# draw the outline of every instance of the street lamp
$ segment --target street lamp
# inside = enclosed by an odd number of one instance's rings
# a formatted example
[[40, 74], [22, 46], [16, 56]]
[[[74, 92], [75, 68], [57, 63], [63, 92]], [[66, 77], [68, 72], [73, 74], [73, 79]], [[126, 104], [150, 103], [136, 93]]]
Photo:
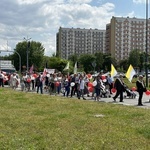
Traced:
[[27, 43], [26, 58], [27, 60], [26, 59], [27, 72], [29, 71], [29, 59], [28, 61], [29, 57], [28, 59], [28, 52], [29, 54], [28, 49], [30, 46], [30, 39], [32, 39], [27, 37], [26, 39], [24, 36], [24, 39]]
[[135, 63], [136, 61], [136, 67], [135, 65], [136, 71], [137, 74], [138, 72], [138, 56], [137, 58], [138, 54], [138, 37], [139, 39], [138, 34], [138, 30], [136, 30], [135, 33], [135, 37], [136, 47], [135, 52], [136, 50], [136, 59]]
[[146, 87], [148, 87], [148, 65], [147, 67], [148, 63], [148, 0], [146, 0], [146, 47], [145, 54], [146, 52], [145, 61], [145, 66], [146, 80]]
[[[16, 51], [13, 51], [18, 55], [19, 59], [19, 71], [21, 74], [21, 58], [20, 54]], [[7, 49], [7, 52], [14, 52], [12, 51], [8, 51]]]

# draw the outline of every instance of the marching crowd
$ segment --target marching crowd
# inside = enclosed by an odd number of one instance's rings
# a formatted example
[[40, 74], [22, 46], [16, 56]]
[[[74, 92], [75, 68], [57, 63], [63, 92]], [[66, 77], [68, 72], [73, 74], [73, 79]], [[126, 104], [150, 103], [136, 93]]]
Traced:
[[[45, 74], [41, 73], [35, 73], [29, 74], [31, 73], [22, 73], [19, 77], [19, 74], [15, 73], [9, 74], [7, 77], [8, 82], [9, 86], [13, 89], [16, 89], [20, 83], [21, 91], [35, 91], [42, 94], [45, 92], [49, 93], [50, 95], [55, 94], [63, 94], [63, 96], [70, 97], [76, 96], [78, 99], [82, 98], [86, 101], [85, 95], [90, 96], [96, 100], [99, 101], [103, 93], [106, 89], [110, 96], [111, 94], [111, 90], [113, 86], [113, 82], [110, 76], [110, 74], [105, 77], [100, 74], [99, 75], [95, 77], [89, 76], [89, 74], [83, 73], [74, 74], [70, 75], [65, 75], [60, 72], [56, 73], [50, 73], [46, 72]], [[2, 80], [4, 80], [5, 77], [1, 71], [0, 76], [0, 78], [2, 73]], [[2, 83], [0, 80], [0, 86], [4, 86], [4, 82], [2, 81]], [[89, 94], [92, 93], [91, 95]]]
[[[122, 75], [113, 82], [113, 81], [110, 74], [104, 75], [100, 74], [95, 77], [89, 76], [89, 74], [83, 73], [74, 74], [70, 75], [65, 75], [60, 72], [58, 73], [47, 73], [49, 72], [41, 73], [23, 73], [19, 76], [16, 72], [11, 74], [6, 75], [5, 73], [1, 71], [0, 74], [0, 87], [4, 87], [5, 82], [7, 82], [9, 86], [13, 89], [16, 89], [20, 84], [21, 90], [22, 91], [35, 91], [42, 94], [45, 92], [49, 93], [50, 95], [55, 94], [53, 95], [63, 94], [63, 96], [70, 97], [76, 96], [79, 100], [81, 98], [85, 100], [86, 100], [85, 96], [86, 94], [89, 98], [90, 95], [93, 100], [99, 101], [103, 96], [106, 97], [111, 97], [112, 92], [112, 88], [116, 90], [116, 93], [114, 97], [112, 97], [115, 102], [117, 100], [116, 99], [119, 95], [120, 102], [123, 102], [123, 94], [126, 90], [126, 89], [125, 85], [122, 79]], [[139, 81], [138, 79], [136, 83], [137, 91], [139, 94], [138, 105], [143, 105], [142, 102], [143, 92], [147, 92], [143, 78], [143, 76], [139, 76]], [[135, 98], [134, 92], [130, 91], [131, 96]]]

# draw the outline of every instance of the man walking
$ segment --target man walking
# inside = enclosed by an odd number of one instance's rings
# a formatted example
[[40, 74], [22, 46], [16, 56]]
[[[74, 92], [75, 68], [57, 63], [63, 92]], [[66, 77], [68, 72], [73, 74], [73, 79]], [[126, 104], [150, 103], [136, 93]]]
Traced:
[[117, 90], [116, 94], [113, 98], [114, 101], [116, 101], [116, 99], [120, 94], [120, 102], [123, 102], [123, 93], [125, 89], [124, 87], [124, 83], [122, 79], [124, 77], [122, 76], [124, 75], [120, 74], [119, 78], [117, 78], [114, 84], [114, 88]]
[[136, 81], [137, 92], [139, 93], [138, 106], [143, 106], [142, 102], [143, 92], [146, 92], [146, 89], [145, 84], [143, 80], [143, 76], [141, 74], [139, 77], [139, 80]]

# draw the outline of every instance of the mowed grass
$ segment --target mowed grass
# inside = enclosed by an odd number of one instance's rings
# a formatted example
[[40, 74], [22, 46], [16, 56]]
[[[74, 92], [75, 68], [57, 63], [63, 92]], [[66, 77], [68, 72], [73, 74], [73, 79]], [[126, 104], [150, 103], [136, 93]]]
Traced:
[[146, 150], [150, 149], [150, 109], [139, 108], [130, 106], [116, 105], [110, 103], [87, 101], [75, 99], [66, 98], [58, 96], [43, 95], [37, 94], [20, 92], [9, 89], [4, 88], [0, 88], [0, 150], [61, 150]]

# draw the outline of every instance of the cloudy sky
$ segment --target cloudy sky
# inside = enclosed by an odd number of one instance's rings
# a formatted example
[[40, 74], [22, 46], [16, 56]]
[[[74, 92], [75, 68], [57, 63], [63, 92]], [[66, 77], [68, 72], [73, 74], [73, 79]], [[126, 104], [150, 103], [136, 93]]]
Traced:
[[45, 48], [45, 55], [50, 56], [56, 52], [56, 34], [60, 27], [77, 28], [85, 28], [89, 29], [90, 28], [105, 29], [106, 24], [109, 23], [112, 16], [116, 16], [145, 18], [145, 0], [0, 0], [0, 50], [13, 50], [18, 42], [22, 42], [24, 37], [27, 39], [31, 38], [31, 40], [41, 42]]

